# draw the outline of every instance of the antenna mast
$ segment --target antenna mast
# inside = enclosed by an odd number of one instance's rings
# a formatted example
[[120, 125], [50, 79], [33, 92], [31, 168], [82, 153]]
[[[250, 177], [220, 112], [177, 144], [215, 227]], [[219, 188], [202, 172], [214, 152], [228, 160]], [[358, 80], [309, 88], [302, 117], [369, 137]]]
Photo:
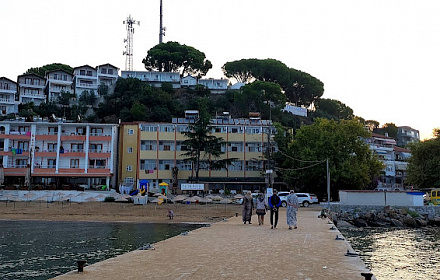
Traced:
[[159, 43], [160, 45], [163, 41], [163, 36], [165, 36], [166, 27], [163, 27], [163, 21], [162, 4], [162, 0], [160, 0], [160, 26], [159, 39]]
[[127, 71], [133, 71], [133, 39], [134, 29], [133, 25], [138, 24], [136, 25], [140, 25], [140, 21], [135, 21], [130, 14], [124, 22], [122, 23], [126, 25], [127, 32], [127, 36], [124, 40], [124, 43], [126, 43], [125, 47], [125, 51], [122, 54], [126, 56], [125, 69]]

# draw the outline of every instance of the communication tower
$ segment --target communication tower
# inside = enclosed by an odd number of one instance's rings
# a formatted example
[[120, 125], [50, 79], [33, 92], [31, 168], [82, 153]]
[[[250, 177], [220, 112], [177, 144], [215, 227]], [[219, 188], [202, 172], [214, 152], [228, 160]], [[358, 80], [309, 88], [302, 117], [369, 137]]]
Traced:
[[140, 25], [140, 21], [137, 21], [132, 18], [130, 14], [124, 22], [122, 23], [126, 25], [127, 32], [127, 36], [124, 40], [124, 43], [126, 43], [125, 47], [125, 51], [122, 54], [126, 56], [125, 69], [127, 71], [133, 71], [133, 39], [134, 29], [133, 25]]

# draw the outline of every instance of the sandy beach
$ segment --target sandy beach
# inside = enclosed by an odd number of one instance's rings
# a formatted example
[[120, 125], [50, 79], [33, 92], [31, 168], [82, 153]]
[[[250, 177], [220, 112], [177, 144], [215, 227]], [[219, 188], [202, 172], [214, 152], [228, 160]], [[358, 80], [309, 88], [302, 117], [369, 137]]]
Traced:
[[[91, 221], [114, 222], [137, 222], [160, 223], [212, 223], [237, 215], [241, 216], [241, 205], [233, 204], [209, 204], [205, 205], [199, 204], [163, 204], [159, 205], [152, 203], [145, 205], [135, 205], [131, 203], [107, 202], [92, 202], [80, 203], [58, 202], [48, 203], [40, 201], [28, 202], [7, 202], [2, 201], [0, 204], [0, 219], [21, 220], [73, 221]], [[174, 211], [175, 217], [171, 220], [167, 218], [168, 208]]]

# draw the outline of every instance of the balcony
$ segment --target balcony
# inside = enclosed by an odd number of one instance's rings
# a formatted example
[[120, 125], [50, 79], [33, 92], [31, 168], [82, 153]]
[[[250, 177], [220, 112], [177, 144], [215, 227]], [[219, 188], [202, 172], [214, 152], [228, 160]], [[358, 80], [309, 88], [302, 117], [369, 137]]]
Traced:
[[7, 104], [14, 104], [14, 100], [9, 98], [0, 98], [0, 103]]
[[25, 93], [21, 93], [21, 95], [20, 93], [21, 97], [31, 98], [46, 99], [46, 95], [45, 94], [41, 94]]

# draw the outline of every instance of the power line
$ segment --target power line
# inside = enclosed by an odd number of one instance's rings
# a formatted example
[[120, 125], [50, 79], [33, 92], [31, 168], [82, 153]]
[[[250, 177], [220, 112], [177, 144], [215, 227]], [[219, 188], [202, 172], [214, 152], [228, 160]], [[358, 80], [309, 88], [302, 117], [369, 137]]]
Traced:
[[277, 151], [279, 152], [283, 155], [293, 160], [301, 162], [314, 163], [321, 163], [325, 161], [325, 160], [318, 161], [318, 160], [311, 161], [307, 160], [303, 160], [294, 158], [289, 155], [285, 153], [280, 150]]
[[297, 168], [292, 169], [284, 168], [276, 167], [276, 169], [277, 169], [285, 171], [295, 171], [307, 169], [318, 165], [324, 162], [326, 162], [326, 160], [322, 160], [324, 161], [321, 161], [309, 166]]

